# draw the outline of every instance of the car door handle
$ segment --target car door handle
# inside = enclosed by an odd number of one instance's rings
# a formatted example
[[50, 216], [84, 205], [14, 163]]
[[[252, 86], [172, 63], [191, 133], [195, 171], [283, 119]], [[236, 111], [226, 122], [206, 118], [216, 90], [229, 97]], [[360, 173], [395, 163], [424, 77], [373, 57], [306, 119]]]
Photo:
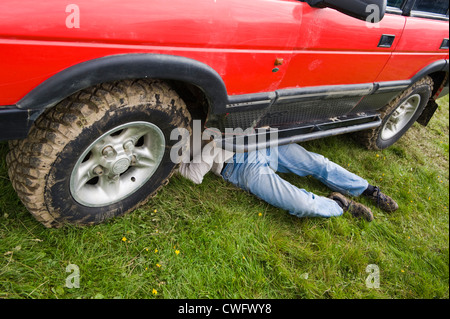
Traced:
[[378, 47], [385, 48], [390, 48], [393, 44], [396, 36], [395, 35], [391, 35], [383, 34], [379, 42]]
[[449, 39], [445, 38], [447, 39], [444, 39], [441, 45], [440, 49], [444, 49], [445, 50], [449, 49]]

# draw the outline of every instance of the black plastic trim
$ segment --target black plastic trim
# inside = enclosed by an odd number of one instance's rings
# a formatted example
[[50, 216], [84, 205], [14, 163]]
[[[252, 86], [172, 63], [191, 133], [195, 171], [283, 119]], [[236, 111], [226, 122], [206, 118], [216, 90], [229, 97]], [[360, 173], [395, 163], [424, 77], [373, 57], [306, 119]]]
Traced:
[[212, 68], [196, 60], [178, 56], [155, 54], [124, 54], [104, 57], [77, 64], [58, 73], [39, 85], [16, 104], [19, 109], [43, 109], [53, 106], [65, 98], [85, 88], [101, 83], [127, 79], [146, 78], [154, 78], [166, 80], [176, 80], [190, 83], [200, 88], [206, 94], [213, 112], [224, 112], [226, 108], [227, 94], [225, 85], [219, 74]]
[[34, 112], [29, 110], [23, 110], [19, 109], [14, 106], [4, 106], [0, 108], [0, 141], [7, 140], [21, 139], [26, 137], [30, 128], [34, 121]]
[[439, 60], [432, 63], [421, 70], [413, 77], [409, 80], [410, 85], [412, 85], [423, 77], [429, 74], [436, 72], [442, 71], [449, 72], [449, 60]]
[[369, 94], [373, 91], [374, 87], [373, 83], [369, 83], [365, 84], [345, 85], [322, 86], [318, 87], [311, 87], [291, 89], [284, 89], [276, 91], [277, 95], [277, 102], [289, 100], [294, 100], [298, 101], [314, 99], [330, 99], [346, 97], [357, 96], [363, 96]]
[[410, 16], [412, 8], [413, 8], [416, 0], [406, 0], [406, 1], [403, 5], [402, 9], [404, 17], [405, 16]]
[[379, 42], [378, 47], [385, 48], [391, 48], [395, 40], [396, 36], [394, 35], [383, 34]]
[[393, 92], [402, 91], [407, 88], [412, 84], [410, 81], [390, 81], [386, 82], [379, 82], [375, 83], [376, 87], [377, 88], [375, 93], [382, 93]]
[[445, 40], [444, 38], [441, 44], [440, 49], [444, 50], [448, 50], [450, 48], [449, 43], [449, 38], [445, 38]]
[[240, 95], [228, 96], [228, 101], [226, 107], [228, 112], [235, 110], [233, 109], [244, 108], [248, 111], [251, 110], [265, 108], [270, 106], [277, 97], [276, 92], [269, 92], [267, 93], [262, 93], [248, 94]]
[[293, 101], [302, 101], [323, 100], [339, 98], [345, 97], [362, 96], [370, 94], [374, 91], [375, 87], [373, 83], [366, 83], [368, 84], [345, 85], [338, 85], [300, 88], [288, 89], [283, 89], [272, 92], [229, 96], [227, 106], [227, 112], [246, 111], [266, 108], [276, 103], [289, 103]]

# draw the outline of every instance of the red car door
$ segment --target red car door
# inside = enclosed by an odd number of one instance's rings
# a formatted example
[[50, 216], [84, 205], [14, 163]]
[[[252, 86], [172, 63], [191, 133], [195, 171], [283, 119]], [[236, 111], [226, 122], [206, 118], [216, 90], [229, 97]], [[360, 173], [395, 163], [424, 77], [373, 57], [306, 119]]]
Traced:
[[[448, 23], [449, 17], [449, 4], [448, 0], [416, 0], [409, 15], [406, 18], [406, 24], [404, 32], [389, 62], [384, 69], [382, 73], [378, 76], [377, 81], [400, 81], [409, 80], [425, 68], [429, 67], [434, 63], [437, 65], [442, 64], [449, 56], [448, 51], [449, 47], [448, 43], [449, 35]], [[397, 1], [399, 9], [405, 1]]]
[[[304, 2], [298, 2], [298, 6], [302, 7], [302, 13], [300, 33], [294, 49], [294, 54], [281, 86], [288, 87], [305, 87], [331, 85], [348, 85], [366, 83], [373, 83], [388, 61], [402, 34], [406, 17], [388, 14], [378, 23], [371, 23], [353, 18], [335, 10], [312, 8]], [[383, 35], [393, 42], [384, 46], [381, 42]]]

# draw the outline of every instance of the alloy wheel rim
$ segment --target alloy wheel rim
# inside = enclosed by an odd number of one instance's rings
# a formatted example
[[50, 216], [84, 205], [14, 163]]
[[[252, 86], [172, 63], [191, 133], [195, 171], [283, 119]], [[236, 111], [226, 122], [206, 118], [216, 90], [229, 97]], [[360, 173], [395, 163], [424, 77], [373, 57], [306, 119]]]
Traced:
[[99, 207], [113, 204], [119, 202], [132, 194], [142, 187], [153, 175], [161, 162], [165, 151], [165, 140], [163, 132], [153, 123], [138, 121], [128, 123], [115, 127], [102, 135], [89, 145], [79, 158], [72, 171], [70, 179], [70, 191], [75, 201], [85, 206], [92, 207]]
[[392, 138], [404, 129], [413, 117], [419, 107], [421, 101], [421, 97], [418, 93], [410, 97], [398, 107], [394, 110], [384, 125], [381, 132], [381, 138], [384, 140], [388, 140]]

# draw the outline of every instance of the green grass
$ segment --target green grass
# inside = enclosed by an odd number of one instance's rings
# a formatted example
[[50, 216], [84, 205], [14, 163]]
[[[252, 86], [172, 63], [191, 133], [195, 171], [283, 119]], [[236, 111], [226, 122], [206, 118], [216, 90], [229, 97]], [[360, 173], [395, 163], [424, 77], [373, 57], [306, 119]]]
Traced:
[[[440, 108], [427, 128], [416, 124], [403, 139], [389, 149], [377, 152], [364, 149], [349, 136], [340, 136], [304, 143], [307, 149], [320, 153], [377, 185], [399, 202], [400, 210], [392, 214], [383, 213], [365, 200], [360, 201], [372, 207], [376, 219], [371, 223], [353, 219], [348, 215], [331, 219], [299, 219], [271, 206], [209, 174], [202, 185], [196, 186], [177, 176], [151, 201], [131, 214], [94, 227], [78, 228], [46, 229], [34, 220], [21, 204], [8, 180], [4, 158], [7, 152], [7, 144], [0, 145], [0, 298], [396, 298], [449, 298], [449, 111], [448, 97], [440, 101]], [[283, 176], [293, 183], [321, 195], [327, 195], [330, 191], [315, 180], [288, 175]], [[66, 266], [76, 264], [80, 270], [80, 288], [66, 288]], [[368, 288], [366, 266], [376, 264], [380, 271], [380, 288]]]

